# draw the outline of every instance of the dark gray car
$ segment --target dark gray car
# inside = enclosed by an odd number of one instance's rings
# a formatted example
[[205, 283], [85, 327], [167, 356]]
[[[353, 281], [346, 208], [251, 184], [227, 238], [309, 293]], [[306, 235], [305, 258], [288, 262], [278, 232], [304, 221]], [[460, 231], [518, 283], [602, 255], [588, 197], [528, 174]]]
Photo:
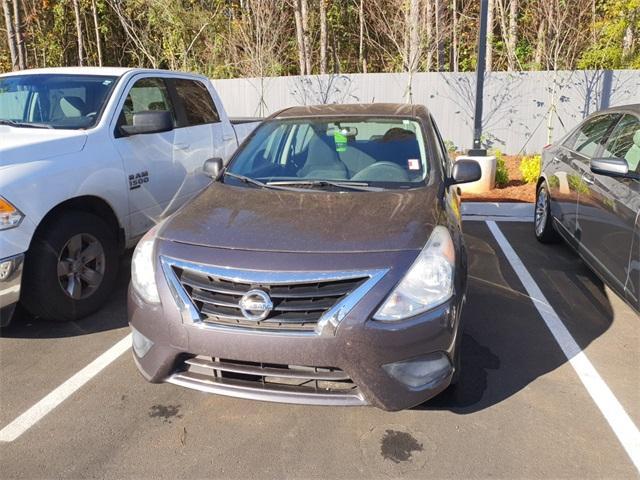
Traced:
[[168, 382], [208, 392], [253, 399], [313, 404], [344, 405], [372, 404], [391, 411], [418, 405], [456, 382], [459, 372], [460, 321], [467, 280], [467, 261], [455, 184], [479, 179], [480, 170], [477, 162], [461, 160], [452, 167], [435, 123], [425, 107], [390, 104], [294, 107], [271, 116], [243, 143], [225, 170], [217, 159], [207, 163], [215, 182], [140, 242], [132, 259], [132, 282], [129, 292], [129, 319], [133, 332], [134, 357], [141, 373], [152, 382]]
[[617, 294], [628, 302], [636, 311], [640, 310], [640, 105], [631, 105], [600, 111], [590, 116], [563, 139], [543, 151], [541, 176], [538, 182], [535, 215], [535, 235], [541, 242], [552, 242], [561, 237], [574, 247], [589, 265]]

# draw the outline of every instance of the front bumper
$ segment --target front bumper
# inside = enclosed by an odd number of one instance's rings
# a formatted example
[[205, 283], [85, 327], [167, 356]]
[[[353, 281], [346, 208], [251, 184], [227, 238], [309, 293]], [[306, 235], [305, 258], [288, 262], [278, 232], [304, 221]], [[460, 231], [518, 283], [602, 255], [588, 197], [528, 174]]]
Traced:
[[3, 322], [5, 316], [10, 314], [13, 308], [20, 298], [20, 293], [24, 260], [24, 254], [14, 255], [0, 260], [0, 312]]
[[[416, 256], [393, 253], [386, 264], [399, 266], [388, 272], [340, 322], [334, 334], [326, 335], [255, 331], [236, 328], [220, 328], [184, 322], [162, 273], [156, 277], [163, 305], [148, 305], [130, 287], [128, 305], [130, 323], [135, 333], [147, 338], [151, 345], [141, 358], [134, 353], [136, 364], [144, 377], [153, 382], [168, 382], [204, 391], [245, 398], [292, 403], [335, 405], [373, 405], [386, 410], [398, 410], [415, 406], [440, 393], [450, 384], [453, 373], [453, 366], [434, 381], [416, 388], [407, 386], [387, 373], [382, 366], [440, 352], [453, 365], [463, 294], [456, 294], [447, 302], [425, 313], [400, 322], [385, 323], [369, 319]], [[306, 390], [235, 381], [223, 378], [185, 372], [185, 360], [212, 370], [224, 360], [243, 362], [243, 369], [254, 367], [248, 361], [260, 365], [276, 365], [332, 368], [344, 373], [356, 387], [347, 391]], [[324, 257], [310, 260], [309, 268], [330, 267]], [[217, 252], [216, 261], [238, 253]], [[335, 265], [344, 265], [344, 259], [332, 255]], [[365, 269], [372, 265], [355, 265], [352, 256], [350, 267]], [[372, 260], [380, 266], [382, 258]], [[233, 258], [229, 263], [236, 261], [241, 262], [241, 258]], [[278, 258], [265, 261], [278, 263]]]

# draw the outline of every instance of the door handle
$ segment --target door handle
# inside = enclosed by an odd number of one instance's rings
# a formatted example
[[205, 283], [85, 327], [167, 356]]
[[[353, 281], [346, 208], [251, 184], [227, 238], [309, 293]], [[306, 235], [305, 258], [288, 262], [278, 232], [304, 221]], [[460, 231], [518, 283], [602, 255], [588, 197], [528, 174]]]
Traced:
[[587, 176], [583, 176], [583, 181], [589, 185], [593, 185], [595, 182], [593, 178]]
[[190, 148], [190, 144], [184, 143], [176, 143], [175, 145], [174, 143], [174, 148], [181, 150], [187, 150]]
[[224, 139], [225, 141], [234, 139], [234, 135], [223, 135], [222, 137], [223, 141]]

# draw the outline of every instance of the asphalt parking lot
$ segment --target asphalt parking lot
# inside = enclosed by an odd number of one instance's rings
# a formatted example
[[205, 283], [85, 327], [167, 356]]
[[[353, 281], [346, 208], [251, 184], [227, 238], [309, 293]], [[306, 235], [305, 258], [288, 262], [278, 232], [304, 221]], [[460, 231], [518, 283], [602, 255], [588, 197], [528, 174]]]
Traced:
[[[535, 241], [529, 223], [469, 221], [464, 226], [470, 258], [468, 301], [464, 310], [463, 365], [460, 387], [412, 410], [390, 413], [367, 407], [337, 408], [272, 404], [208, 395], [169, 385], [150, 385], [138, 374], [128, 350], [110, 362], [11, 441], [0, 442], [0, 471], [3, 478], [153, 477], [174, 478], [488, 478], [639, 478], [637, 427], [640, 423], [640, 318], [592, 274], [577, 256], [564, 245], [542, 246]], [[0, 337], [0, 434], [30, 408], [128, 335], [125, 301], [129, 266], [125, 257], [118, 289], [105, 309], [80, 323], [46, 324], [22, 315]]]

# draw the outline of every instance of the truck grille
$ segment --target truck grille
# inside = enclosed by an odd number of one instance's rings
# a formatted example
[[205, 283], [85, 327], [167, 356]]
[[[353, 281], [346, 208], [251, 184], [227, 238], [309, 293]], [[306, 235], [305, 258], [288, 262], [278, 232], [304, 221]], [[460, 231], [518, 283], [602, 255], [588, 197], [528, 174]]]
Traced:
[[[364, 276], [338, 280], [332, 279], [310, 282], [284, 283], [250, 283], [237, 281], [206, 273], [174, 266], [174, 272], [205, 323], [219, 325], [264, 330], [313, 331], [321, 317], [326, 312], [370, 278]], [[239, 302], [246, 293], [256, 289], [266, 292], [274, 305], [267, 317], [259, 321], [247, 319], [240, 308]]]

